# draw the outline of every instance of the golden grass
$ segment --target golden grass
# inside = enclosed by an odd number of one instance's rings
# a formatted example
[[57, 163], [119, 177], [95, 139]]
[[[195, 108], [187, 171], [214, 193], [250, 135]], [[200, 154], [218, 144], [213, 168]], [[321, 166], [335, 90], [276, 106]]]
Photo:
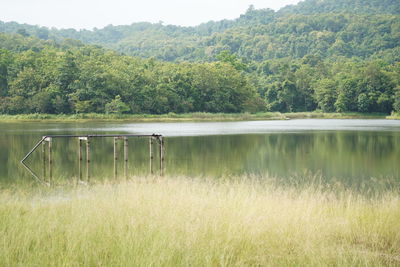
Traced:
[[283, 113], [284, 116], [288, 119], [385, 119], [387, 118], [387, 114], [381, 113], [362, 113], [356, 112], [334, 113], [327, 113], [315, 111], [316, 112], [303, 112], [287, 113]]
[[386, 117], [386, 119], [400, 120], [400, 112], [397, 113], [393, 112], [392, 111], [391, 115]]
[[395, 266], [400, 264], [400, 197], [396, 191], [388, 191], [372, 198], [346, 190], [337, 191], [310, 185], [302, 188], [276, 186], [272, 183], [255, 181], [250, 179], [219, 181], [170, 177], [166, 178], [137, 178], [118, 184], [108, 183], [69, 189], [42, 189], [34, 192], [24, 191], [1, 191], [0, 198], [0, 265], [5, 266], [279, 266], [370, 266], [382, 265]]
[[199, 121], [231, 121], [254, 120], [275, 120], [286, 119], [280, 112], [266, 112], [254, 114], [246, 113], [214, 113], [196, 112], [194, 113], [188, 113], [178, 114], [174, 113], [162, 114], [98, 114], [94, 113], [84, 114], [62, 114], [58, 115], [52, 114], [30, 114], [8, 115], [0, 115], [0, 122], [36, 121], [39, 122], [43, 121], [62, 122], [77, 122], [100, 121], [110, 121], [133, 122], [152, 122]]

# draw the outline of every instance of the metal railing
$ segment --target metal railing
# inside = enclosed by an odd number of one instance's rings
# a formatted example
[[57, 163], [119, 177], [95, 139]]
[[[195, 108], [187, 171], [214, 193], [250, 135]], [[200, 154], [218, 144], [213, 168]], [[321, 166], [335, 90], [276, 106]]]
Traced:
[[[90, 166], [91, 162], [90, 151], [91, 139], [96, 138], [114, 138], [114, 178], [117, 178], [118, 173], [117, 168], [118, 155], [117, 144], [118, 140], [123, 140], [124, 144], [124, 174], [127, 179], [128, 175], [128, 138], [136, 137], [141, 138], [149, 138], [149, 169], [151, 174], [154, 174], [154, 150], [153, 152], [154, 141], [157, 141], [159, 146], [159, 163], [160, 175], [164, 175], [165, 165], [165, 148], [163, 136], [158, 134], [146, 135], [122, 134], [107, 134], [103, 135], [49, 135], [43, 136], [41, 140], [29, 151], [21, 161], [21, 163], [39, 183], [50, 186], [52, 184], [53, 174], [52, 144], [53, 139], [62, 138], [78, 138], [78, 172], [79, 181], [83, 181], [83, 176], [82, 172], [83, 160], [82, 145], [84, 141], [86, 144], [86, 181], [90, 182]], [[25, 162], [36, 150], [42, 144], [43, 174], [42, 180]], [[48, 178], [46, 182], [46, 168], [48, 171]], [[46, 158], [46, 145], [47, 144], [48, 155]]]

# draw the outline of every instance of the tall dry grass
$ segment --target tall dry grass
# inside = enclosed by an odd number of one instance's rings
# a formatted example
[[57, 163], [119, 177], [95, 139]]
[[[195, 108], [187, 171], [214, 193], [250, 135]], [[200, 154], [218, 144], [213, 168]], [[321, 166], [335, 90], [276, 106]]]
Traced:
[[400, 264], [400, 199], [397, 192], [390, 191], [371, 197], [345, 190], [324, 189], [312, 185], [301, 188], [276, 186], [272, 183], [247, 180], [236, 181], [232, 180], [220, 181], [168, 177], [170, 178], [136, 178], [131, 181], [118, 184], [109, 183], [71, 189], [60, 189], [28, 191], [1, 191], [0, 196], [0, 265], [5, 266], [282, 266], [363, 266], [382, 265], [395, 266]]

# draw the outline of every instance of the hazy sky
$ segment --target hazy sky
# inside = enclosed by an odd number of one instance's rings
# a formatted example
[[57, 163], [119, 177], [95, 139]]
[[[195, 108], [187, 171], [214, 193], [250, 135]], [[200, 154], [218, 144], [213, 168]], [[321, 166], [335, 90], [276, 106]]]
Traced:
[[162, 21], [167, 24], [190, 26], [196, 25], [210, 20], [233, 19], [244, 13], [251, 3], [257, 8], [270, 8], [276, 10], [288, 4], [295, 4], [301, 0], [181, 0], [88, 0], [0, 0], [0, 20], [8, 22], [13, 21], [43, 26], [62, 28], [91, 29], [94, 27], [101, 28], [109, 24], [117, 25], [128, 24], [141, 21], [156, 22]]

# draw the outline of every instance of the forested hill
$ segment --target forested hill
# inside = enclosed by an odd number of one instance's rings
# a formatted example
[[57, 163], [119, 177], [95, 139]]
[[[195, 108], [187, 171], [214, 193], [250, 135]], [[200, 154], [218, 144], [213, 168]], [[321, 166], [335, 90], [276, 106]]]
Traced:
[[245, 14], [234, 20], [227, 20], [205, 23], [195, 27], [181, 27], [177, 26], [147, 23], [135, 23], [131, 25], [119, 26], [110, 25], [102, 29], [86, 30], [77, 31], [73, 29], [65, 29], [59, 30], [15, 23], [0, 23], [0, 32], [15, 33], [60, 41], [65, 38], [80, 40], [85, 43], [101, 45], [129, 55], [147, 58], [152, 57], [166, 61], [213, 61], [221, 51], [228, 50], [245, 59], [259, 61], [286, 57], [301, 58], [309, 54], [317, 54], [325, 58], [330, 57], [359, 57], [363, 59], [371, 57], [382, 57], [395, 61], [399, 59], [400, 21], [400, 0], [307, 0], [296, 5], [286, 7], [276, 12], [269, 9], [263, 9], [257, 10], [250, 6]]
[[400, 1], [330, 0], [307, 0], [297, 5], [284, 8], [277, 12], [267, 9], [257, 10], [250, 6], [247, 12], [235, 20], [210, 22], [194, 27], [165, 26], [161, 24], [140, 23], [124, 26], [108, 26], [102, 29], [77, 31], [72, 29], [60, 30], [15, 23], [0, 23], [0, 43], [0, 114], [39, 113], [122, 113], [243, 112], [271, 111], [292, 112], [321, 110], [327, 112], [400, 112], [400, 18], [399, 11]]
[[345, 0], [307, 0], [298, 3], [297, 5], [293, 5], [282, 8], [278, 13], [282, 15], [283, 14], [306, 14], [329, 13], [341, 13], [364, 14], [400, 14], [400, 2], [397, 0], [351, 0], [353, 1]]

